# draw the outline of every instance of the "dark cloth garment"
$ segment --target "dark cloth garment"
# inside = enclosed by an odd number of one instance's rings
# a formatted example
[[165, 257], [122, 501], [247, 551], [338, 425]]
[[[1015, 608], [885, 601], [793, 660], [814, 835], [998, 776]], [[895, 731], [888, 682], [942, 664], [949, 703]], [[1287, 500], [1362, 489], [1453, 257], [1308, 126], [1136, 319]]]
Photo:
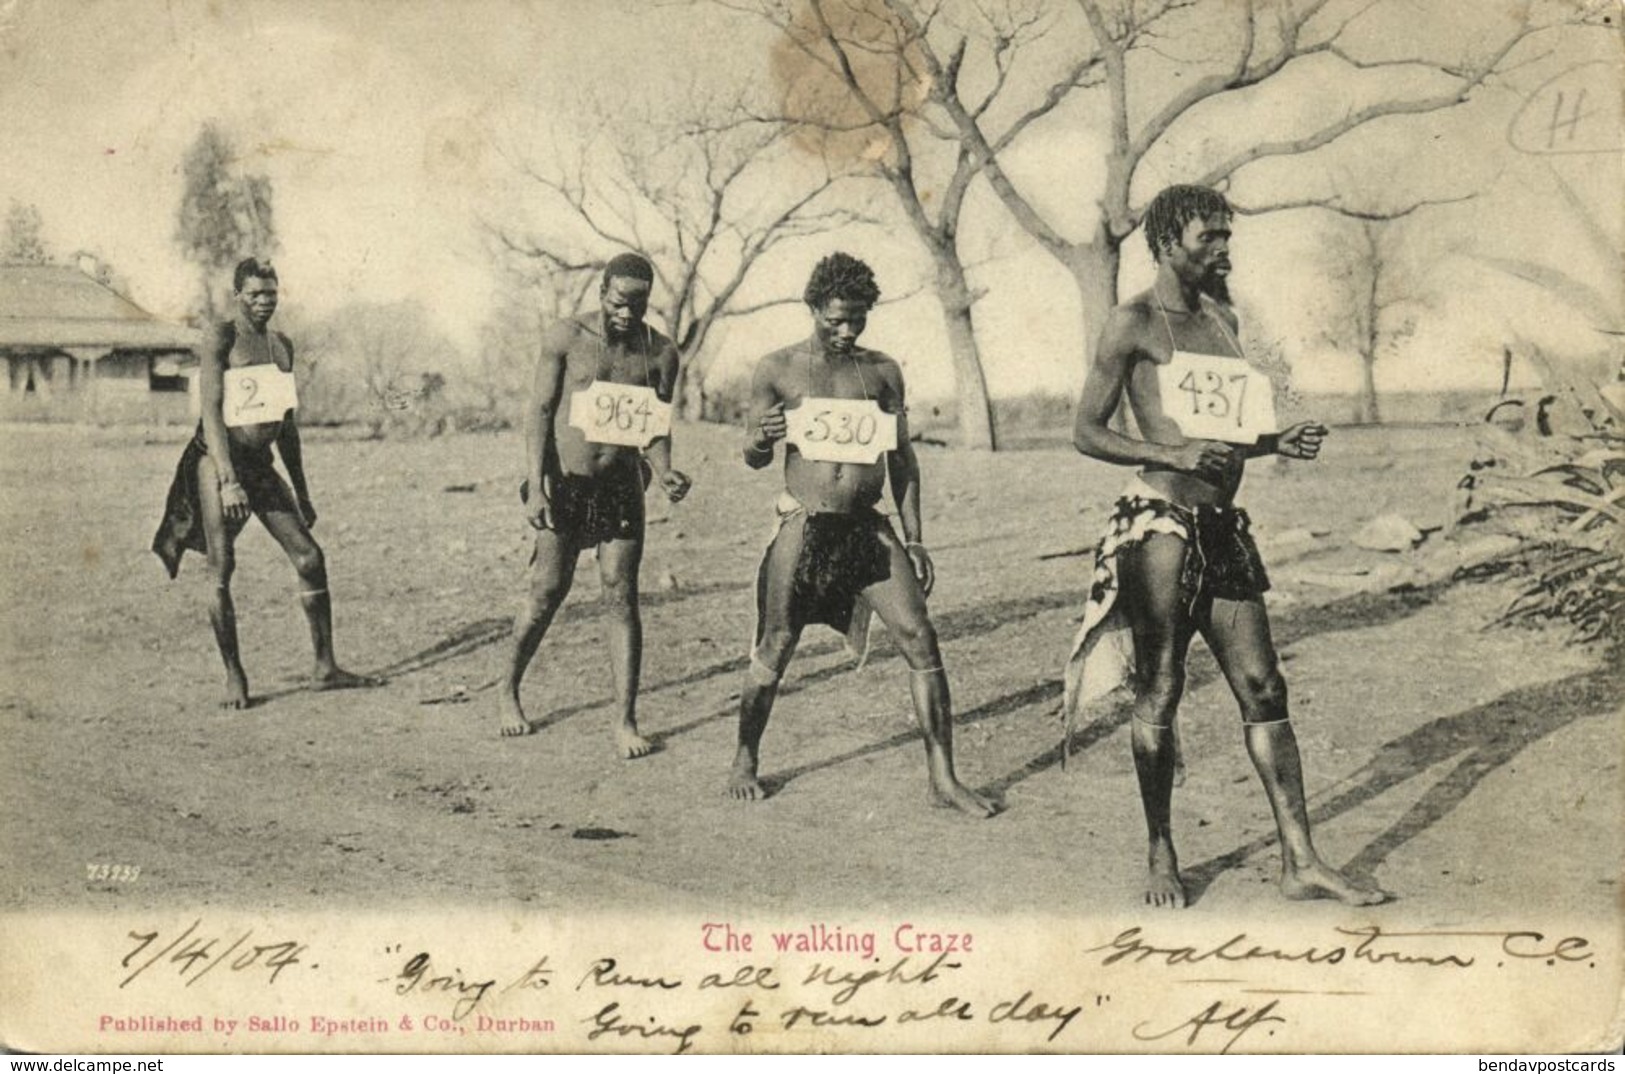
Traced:
[[[884, 516], [870, 508], [851, 513], [807, 513], [802, 529], [792, 588], [790, 615], [792, 625], [825, 624], [846, 635], [852, 628], [856, 603], [864, 588], [890, 578], [891, 548], [882, 535], [890, 527]], [[758, 623], [762, 622], [766, 589], [764, 574], [767, 560], [765, 556], [758, 580]], [[785, 540], [788, 527], [783, 527], [776, 540]]]
[[[611, 470], [595, 476], [563, 475], [551, 479], [551, 502], [554, 531], [580, 548], [592, 547], [607, 541], [634, 539], [641, 535], [644, 516], [643, 497], [649, 478], [647, 464], [636, 469]], [[521, 501], [528, 502], [530, 492], [528, 479], [520, 484]]]
[[[184, 449], [168, 492], [164, 514], [152, 543], [152, 550], [159, 556], [172, 580], [177, 575], [185, 550], [207, 554], [207, 545], [198, 486], [198, 464], [208, 453], [201, 423]], [[238, 483], [246, 493], [251, 513], [259, 515], [275, 511], [298, 512], [296, 500], [291, 490], [275, 469], [270, 446], [252, 448], [228, 441], [232, 465]], [[238, 520], [225, 518], [227, 533], [234, 537], [246, 526], [246, 517]]]
[[1181, 578], [1181, 595], [1188, 606], [1203, 596], [1231, 600], [1252, 600], [1271, 588], [1260, 554], [1250, 532], [1250, 519], [1244, 510], [1231, 506], [1208, 505], [1189, 507], [1138, 495], [1120, 497], [1108, 522], [1108, 539], [1127, 533], [1146, 518], [1176, 521], [1188, 545]]

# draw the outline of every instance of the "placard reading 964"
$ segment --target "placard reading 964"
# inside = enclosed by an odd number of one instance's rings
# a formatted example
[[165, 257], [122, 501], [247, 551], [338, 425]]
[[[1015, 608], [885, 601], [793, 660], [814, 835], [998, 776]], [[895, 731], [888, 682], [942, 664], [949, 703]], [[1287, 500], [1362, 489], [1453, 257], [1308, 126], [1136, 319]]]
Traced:
[[224, 374], [223, 418], [227, 427], [239, 427], [281, 420], [288, 411], [298, 408], [294, 374], [269, 363], [225, 369]]
[[875, 401], [814, 397], [806, 397], [798, 407], [786, 411], [788, 442], [795, 445], [804, 457], [813, 461], [842, 463], [873, 464], [885, 453], [897, 448], [897, 416], [883, 411]]
[[569, 425], [582, 431], [588, 442], [641, 448], [658, 438], [669, 435], [671, 428], [671, 405], [661, 401], [653, 388], [594, 380], [588, 387], [576, 391], [571, 399]]
[[1254, 445], [1261, 435], [1276, 431], [1272, 386], [1268, 377], [1241, 358], [1175, 351], [1169, 363], [1156, 367], [1163, 410], [1188, 438]]

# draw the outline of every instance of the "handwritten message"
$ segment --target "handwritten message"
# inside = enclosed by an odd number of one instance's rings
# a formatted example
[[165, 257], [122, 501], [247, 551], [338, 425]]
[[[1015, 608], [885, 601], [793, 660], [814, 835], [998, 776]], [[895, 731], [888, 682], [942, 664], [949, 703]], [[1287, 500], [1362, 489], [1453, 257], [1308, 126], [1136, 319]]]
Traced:
[[[703, 1053], [770, 1051], [1156, 1051], [1210, 1054], [1348, 1047], [1339, 1030], [1404, 1014], [1415, 994], [1452, 1019], [1486, 1011], [1516, 1027], [1549, 995], [1553, 1013], [1583, 1019], [1588, 996], [1607, 995], [1621, 968], [1611, 946], [1578, 932], [1538, 928], [1421, 930], [1354, 922], [1305, 928], [1220, 928], [1163, 921], [1075, 927], [1033, 946], [1031, 934], [988, 923], [910, 917], [891, 921], [827, 920], [784, 922], [696, 919], [647, 933], [621, 928], [564, 933], [542, 926], [450, 935], [436, 929], [358, 947], [353, 937], [333, 942], [263, 923], [222, 927], [199, 918], [127, 928], [105, 960], [104, 1007], [84, 1014], [72, 1041], [110, 1048], [152, 1043], [203, 1049], [223, 1041], [243, 1050], [580, 1051]], [[1455, 1039], [1385, 1040], [1388, 1046], [1450, 1045]]]

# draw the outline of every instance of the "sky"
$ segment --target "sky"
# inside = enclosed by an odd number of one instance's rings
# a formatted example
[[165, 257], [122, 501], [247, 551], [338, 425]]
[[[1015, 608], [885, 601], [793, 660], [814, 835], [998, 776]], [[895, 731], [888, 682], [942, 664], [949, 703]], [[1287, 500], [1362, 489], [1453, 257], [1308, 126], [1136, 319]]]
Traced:
[[[481, 218], [537, 224], [537, 202], [502, 147], [542, 143], [542, 125], [577, 122], [584, 93], [609, 102], [658, 99], [682, 86], [765, 82], [773, 37], [764, 25], [706, 6], [647, 0], [457, 0], [311, 0], [0, 0], [0, 198], [39, 206], [48, 243], [61, 254], [84, 247], [109, 260], [144, 307], [169, 318], [185, 315], [198, 283], [172, 240], [183, 153], [205, 120], [218, 121], [237, 143], [243, 167], [273, 180], [284, 302], [320, 316], [351, 302], [419, 301], [460, 347], [475, 348], [499, 287]], [[1337, 156], [1249, 171], [1236, 193], [1261, 200], [1318, 181], [1340, 182], [1371, 196], [1477, 192], [1473, 201], [1424, 210], [1406, 224], [1435, 266], [1418, 333], [1378, 369], [1386, 389], [1493, 386], [1503, 341], [1524, 337], [1565, 352], [1597, 347], [1597, 337], [1559, 303], [1482, 265], [1474, 250], [1552, 263], [1618, 296], [1620, 284], [1587, 256], [1568, 209], [1555, 197], [1554, 172], [1572, 185], [1609, 234], [1620, 235], [1619, 42], [1601, 34], [1543, 42], [1507, 80], [1450, 114], [1378, 128]], [[1084, 326], [1074, 285], [978, 185], [967, 207], [963, 237], [987, 296], [975, 308], [994, 395], [1076, 391], [1081, 380]], [[1324, 213], [1294, 212], [1238, 220], [1233, 288], [1293, 357], [1295, 381], [1307, 391], [1349, 388], [1356, 366], [1319, 340], [1336, 288], [1320, 258], [1322, 229], [1342, 225]], [[880, 189], [872, 206], [885, 223], [791, 244], [763, 264], [751, 293], [795, 295], [817, 255], [841, 247], [871, 259], [887, 292], [917, 294], [877, 311], [866, 340], [903, 361], [916, 397], [945, 397], [953, 386], [927, 259]], [[1098, 95], [1080, 97], [1034, 128], [1008, 162], [1014, 177], [1076, 235], [1101, 184], [1102, 130]], [[1282, 82], [1269, 96], [1207, 111], [1146, 169], [1149, 182], [1175, 181], [1206, 148], [1247, 145], [1266, 129], [1325, 113], [1327, 80], [1344, 75], [1328, 64]], [[1401, 50], [1440, 34], [1471, 44], [1493, 35], [1493, 5], [1387, 0], [1387, 21], [1372, 21], [1371, 47]], [[806, 311], [791, 305], [730, 325], [715, 340], [723, 376], [807, 330]], [[1582, 145], [1615, 149], [1586, 155], [1539, 152], [1551, 126], [1545, 110], [1566, 87], [1568, 103], [1586, 91]], [[1147, 285], [1152, 267], [1137, 236], [1124, 263], [1123, 293]], [[1175, 86], [1197, 56], [1169, 52], [1162, 76]], [[1057, 30], [1036, 62], [1064, 58], [1066, 38]]]

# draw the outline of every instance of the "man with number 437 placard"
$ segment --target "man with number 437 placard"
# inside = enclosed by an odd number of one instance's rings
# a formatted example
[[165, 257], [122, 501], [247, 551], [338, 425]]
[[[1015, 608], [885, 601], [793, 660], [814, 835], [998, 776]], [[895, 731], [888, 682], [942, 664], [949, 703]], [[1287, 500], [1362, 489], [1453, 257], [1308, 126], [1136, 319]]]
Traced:
[[[871, 610], [883, 620], [909, 667], [912, 701], [926, 744], [930, 795], [935, 802], [981, 818], [992, 814], [994, 806], [959, 782], [954, 770], [950, 698], [938, 642], [925, 605], [935, 576], [921, 526], [919, 467], [907, 435], [903, 376], [897, 363], [885, 355], [856, 345], [880, 293], [869, 265], [842, 252], [818, 262], [803, 294], [814, 324], [811, 338], [761, 358], [752, 381], [752, 424], [744, 461], [756, 470], [771, 464], [776, 442], [786, 441], [785, 490], [777, 506], [778, 527], [757, 571], [755, 630], [747, 680], [742, 695], [737, 750], [727, 788], [733, 798], [753, 801], [767, 795], [758, 775], [759, 746], [782, 678], [805, 625], [821, 622], [842, 631], [861, 653]], [[903, 533], [901, 540], [875, 508], [889, 477]]]
[[[1146, 904], [1178, 908], [1187, 903], [1169, 824], [1177, 745], [1173, 725], [1184, 685], [1187, 648], [1196, 632], [1204, 636], [1240, 705], [1246, 748], [1267, 792], [1283, 852], [1281, 890], [1290, 898], [1332, 897], [1358, 906], [1384, 901], [1384, 892], [1336, 872], [1320, 859], [1311, 842], [1298, 747], [1288, 716], [1287, 697], [1262, 598], [1269, 585], [1244, 512], [1233, 506], [1247, 459], [1272, 454], [1305, 461], [1316, 458], [1327, 429], [1314, 421], [1275, 431], [1269, 380], [1245, 360], [1227, 290], [1231, 210], [1222, 195], [1204, 187], [1175, 186], [1158, 193], [1144, 213], [1143, 226], [1157, 269], [1154, 285], [1110, 312], [1075, 414], [1075, 444], [1082, 454], [1140, 470], [1117, 503], [1098, 549], [1084, 616], [1066, 671], [1065, 711], [1068, 740], [1080, 707], [1131, 680], [1135, 688], [1131, 741], [1149, 835]], [[1138, 438], [1112, 430], [1109, 422], [1125, 394], [1139, 430]]]
[[515, 627], [499, 698], [500, 731], [503, 736], [525, 735], [534, 729], [520, 702], [523, 675], [570, 588], [581, 551], [596, 549], [617, 703], [616, 746], [624, 759], [646, 756], [654, 747], [639, 731], [635, 713], [642, 645], [638, 582], [645, 527], [644, 494], [650, 471], [671, 503], [687, 495], [690, 480], [671, 466], [671, 399], [679, 359], [672, 342], [644, 322], [654, 276], [651, 264], [641, 255], [626, 253], [614, 257], [604, 270], [597, 313], [551, 325], [543, 334], [526, 421], [528, 477], [520, 490], [527, 520], [536, 531], [529, 589]]
[[[234, 317], [209, 327], [198, 353], [199, 424], [179, 463], [153, 547], [173, 579], [186, 549], [205, 554], [214, 583], [208, 612], [226, 672], [225, 708], [240, 709], [251, 706], [247, 677], [239, 656], [235, 607], [230, 588], [235, 565], [234, 544], [251, 513], [258, 517], [295, 567], [314, 650], [313, 689], [324, 690], [378, 685], [379, 681], [342, 670], [334, 658], [331, 602], [324, 553], [310, 534], [317, 517], [307, 485], [295, 412], [297, 407], [291, 342], [268, 324], [278, 306], [278, 274], [268, 262], [247, 257], [236, 266], [233, 279]], [[292, 487], [279, 476], [272, 460], [273, 444], [280, 455]]]

